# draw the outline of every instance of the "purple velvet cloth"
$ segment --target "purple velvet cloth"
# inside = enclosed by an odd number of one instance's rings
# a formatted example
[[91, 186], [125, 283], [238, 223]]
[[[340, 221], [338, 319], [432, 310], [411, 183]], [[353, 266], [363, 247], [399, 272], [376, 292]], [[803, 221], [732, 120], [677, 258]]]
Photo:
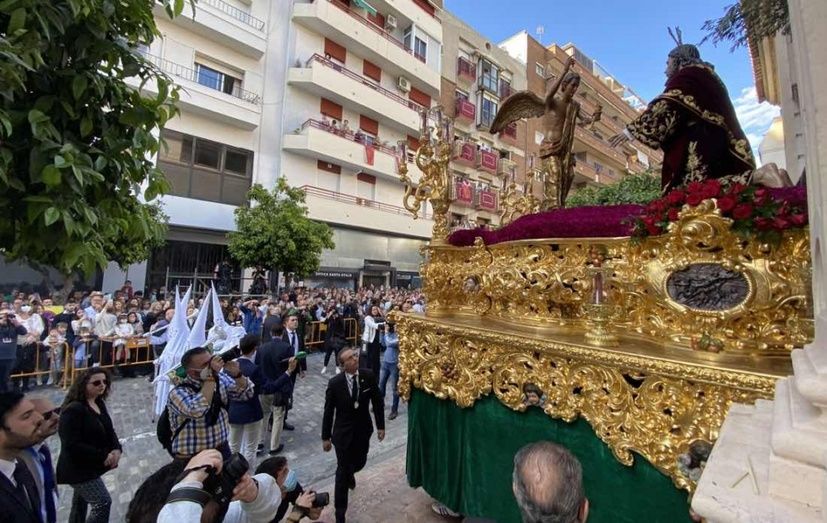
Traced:
[[630, 236], [632, 229], [629, 222], [643, 211], [643, 206], [635, 205], [617, 205], [613, 206], [591, 206], [557, 209], [521, 217], [503, 228], [493, 231], [480, 229], [458, 230], [449, 235], [448, 242], [455, 246], [472, 246], [476, 237], [481, 236], [486, 245], [525, 239], [618, 237]]
[[789, 202], [790, 205], [795, 206], [799, 206], [805, 209], [807, 208], [807, 195], [805, 186], [792, 186], [794, 187], [768, 189], [769, 194], [776, 200], [785, 201]]

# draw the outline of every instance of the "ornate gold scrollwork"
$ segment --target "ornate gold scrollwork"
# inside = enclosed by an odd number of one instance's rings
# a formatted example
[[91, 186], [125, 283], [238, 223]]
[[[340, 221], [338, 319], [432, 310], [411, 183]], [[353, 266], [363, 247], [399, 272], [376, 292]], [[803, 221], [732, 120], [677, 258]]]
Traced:
[[396, 320], [401, 342], [399, 391], [404, 398], [409, 399], [412, 385], [442, 399], [448, 399], [463, 407], [470, 407], [481, 397], [493, 392], [505, 406], [515, 410], [524, 410], [523, 385], [531, 382], [545, 393], [544, 411], [552, 417], [572, 421], [581, 416], [590, 423], [598, 437], [607, 444], [620, 462], [631, 466], [636, 452], [671, 478], [677, 487], [692, 491], [695, 483], [678, 470], [677, 459], [696, 440], [714, 442], [730, 405], [734, 402], [750, 403], [759, 398], [771, 397], [776, 376], [647, 357], [613, 350], [592, 348], [550, 341], [539, 336], [528, 337], [418, 316], [398, 314]]

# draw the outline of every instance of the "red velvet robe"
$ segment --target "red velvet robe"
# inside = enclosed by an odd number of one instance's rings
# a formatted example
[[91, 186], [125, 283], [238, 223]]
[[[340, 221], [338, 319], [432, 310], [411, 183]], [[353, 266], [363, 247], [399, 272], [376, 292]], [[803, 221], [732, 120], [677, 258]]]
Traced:
[[665, 191], [708, 178], [722, 178], [746, 183], [756, 166], [749, 143], [739, 123], [725, 86], [712, 68], [706, 65], [698, 64], [683, 67], [667, 81], [665, 91], [651, 102], [645, 112], [627, 126], [630, 133], [638, 140], [650, 147], [663, 149], [662, 184]]

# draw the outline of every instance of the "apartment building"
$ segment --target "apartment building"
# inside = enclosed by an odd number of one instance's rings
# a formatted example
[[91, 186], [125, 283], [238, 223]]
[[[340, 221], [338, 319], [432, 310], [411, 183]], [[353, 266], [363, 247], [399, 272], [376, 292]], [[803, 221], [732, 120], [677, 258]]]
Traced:
[[[602, 107], [602, 118], [594, 127], [577, 126], [573, 148], [576, 160], [574, 187], [617, 183], [626, 172], [638, 173], [650, 167], [658, 167], [662, 160], [662, 153], [637, 142], [629, 143], [618, 149], [610, 147], [607, 140], [616, 133], [621, 132], [625, 125], [636, 117], [647, 104], [631, 90], [605, 71], [595, 60], [588, 56], [571, 43], [561, 46], [554, 44], [545, 47], [524, 30], [501, 42], [499, 46], [524, 65], [528, 89], [543, 97], [549, 83], [560, 75], [566, 62], [573, 56], [576, 61], [575, 71], [581, 75], [581, 84], [575, 96], [586, 116], [593, 114], [599, 103]], [[530, 120], [526, 131], [528, 136], [526, 151], [532, 168], [535, 163], [543, 136], [537, 120]]]
[[[438, 103], [440, 94], [443, 28], [437, 13], [442, 3], [423, 0], [316, 0], [293, 2], [288, 47], [289, 65], [286, 76], [281, 155], [277, 170], [293, 185], [305, 188], [310, 216], [329, 224], [333, 230], [336, 249], [323, 253], [320, 271], [306, 280], [306, 285], [417, 285], [421, 246], [430, 238], [433, 222], [426, 207], [416, 221], [402, 206], [404, 188], [399, 179], [398, 168], [404, 144], [411, 155], [418, 147], [421, 124], [420, 110]], [[422, 175], [412, 164], [409, 172], [415, 181]]]
[[440, 101], [448, 114], [454, 117], [455, 147], [452, 169], [455, 200], [450, 209], [450, 226], [498, 225], [502, 187], [513, 179], [522, 180], [528, 167], [526, 152], [528, 136], [525, 121], [516, 122], [497, 135], [492, 135], [488, 130], [503, 101], [515, 91], [527, 89], [525, 65], [450, 13], [443, 11], [441, 15], [443, 30], [443, 57]]

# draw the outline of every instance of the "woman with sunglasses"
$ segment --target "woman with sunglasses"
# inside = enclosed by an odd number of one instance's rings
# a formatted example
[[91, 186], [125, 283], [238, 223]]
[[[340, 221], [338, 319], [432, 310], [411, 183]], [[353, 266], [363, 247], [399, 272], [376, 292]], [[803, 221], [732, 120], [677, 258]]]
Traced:
[[[72, 384], [62, 405], [59, 432], [62, 447], [56, 469], [57, 484], [70, 484], [74, 491], [69, 519], [70, 523], [106, 523], [109, 519], [111, 498], [101, 477], [106, 472], [117, 467], [121, 454], [121, 448], [105, 403], [110, 390], [111, 379], [108, 371], [102, 368], [89, 368]], [[87, 507], [92, 507], [87, 520]]]

